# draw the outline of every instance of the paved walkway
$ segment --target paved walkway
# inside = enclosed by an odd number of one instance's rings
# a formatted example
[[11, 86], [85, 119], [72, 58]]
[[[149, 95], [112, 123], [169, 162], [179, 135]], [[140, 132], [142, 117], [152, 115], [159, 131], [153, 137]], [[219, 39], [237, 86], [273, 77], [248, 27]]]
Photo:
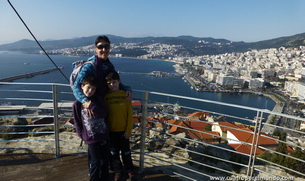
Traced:
[[[0, 157], [0, 181], [29, 181], [27, 180], [59, 181], [63, 180], [66, 181], [85, 181], [89, 180], [88, 171], [88, 163], [86, 155], [68, 155], [55, 159], [53, 154], [1, 154]], [[149, 169], [144, 169], [144, 172], [140, 175], [136, 176], [138, 181], [177, 181], [180, 179], [166, 175], [161, 171], [156, 171]], [[113, 173], [110, 174], [112, 179], [114, 177]], [[135, 164], [137, 170], [139, 166]]]
[[[283, 104], [282, 102], [282, 106], [280, 102], [278, 102], [277, 98], [276, 98], [272, 95], [264, 94], [264, 96], [267, 96], [273, 100], [276, 104], [272, 111], [275, 112], [282, 113], [283, 109], [284, 102]], [[264, 125], [262, 129], [262, 132], [273, 134], [275, 128], [271, 126], [265, 125]], [[267, 120], [266, 123], [270, 124], [274, 116], [275, 115], [269, 115]]]

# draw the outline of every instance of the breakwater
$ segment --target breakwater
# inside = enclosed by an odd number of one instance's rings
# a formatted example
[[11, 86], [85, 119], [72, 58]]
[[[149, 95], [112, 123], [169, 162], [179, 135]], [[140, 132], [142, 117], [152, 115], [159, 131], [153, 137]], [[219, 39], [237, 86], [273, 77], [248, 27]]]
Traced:
[[[11, 77], [0, 79], [0, 82], [10, 82], [17, 79], [26, 78], [30, 78], [36, 75], [43, 74], [57, 70], [59, 70], [56, 68], [51, 68], [53, 69], [49, 69], [35, 72], [32, 73], [28, 73], [24, 74]], [[59, 67], [59, 69], [63, 69], [65, 68], [63, 67]]]
[[175, 73], [170, 73], [158, 71], [153, 71], [149, 73], [132, 72], [124, 72], [118, 71], [119, 74], [140, 74], [153, 76], [160, 77], [179, 77], [183, 76], [183, 75]]

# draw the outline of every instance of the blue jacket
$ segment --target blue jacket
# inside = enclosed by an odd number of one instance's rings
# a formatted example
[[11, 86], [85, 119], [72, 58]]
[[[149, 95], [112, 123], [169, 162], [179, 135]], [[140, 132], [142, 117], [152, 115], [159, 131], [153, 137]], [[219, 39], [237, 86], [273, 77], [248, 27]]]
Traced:
[[[96, 76], [98, 81], [98, 85], [97, 92], [98, 95], [104, 97], [108, 90], [107, 83], [105, 80], [105, 77], [108, 72], [111, 71], [115, 70], [113, 64], [108, 60], [110, 59], [104, 60], [99, 59], [96, 55], [94, 55], [87, 60], [89, 61], [93, 61], [95, 65], [95, 67], [91, 64], [89, 63], [85, 64], [83, 68], [81, 70], [74, 84], [73, 91], [74, 94], [76, 98], [79, 102], [84, 103], [83, 100], [89, 101], [89, 100], [83, 93], [81, 86], [83, 79], [84, 78], [88, 76]], [[120, 84], [120, 89], [126, 91], [130, 90], [132, 89], [128, 86], [124, 86], [123, 84]]]

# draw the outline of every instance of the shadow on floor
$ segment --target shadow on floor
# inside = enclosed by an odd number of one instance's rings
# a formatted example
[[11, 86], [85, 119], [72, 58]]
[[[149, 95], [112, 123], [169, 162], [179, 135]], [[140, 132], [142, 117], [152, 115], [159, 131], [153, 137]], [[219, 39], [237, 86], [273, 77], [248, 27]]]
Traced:
[[[88, 171], [88, 161], [86, 155], [64, 155], [59, 158], [55, 158], [53, 154], [36, 154], [32, 153], [24, 154], [11, 154], [0, 154], [0, 165], [1, 181], [7, 181], [12, 180], [16, 181], [27, 180], [37, 180], [52, 181], [56, 180], [58, 181], [63, 180], [68, 181], [72, 180], [85, 181], [89, 180]], [[159, 170], [145, 169], [142, 174], [138, 174], [136, 180], [141, 181], [179, 181], [179, 179], [169, 176], [165, 174]], [[111, 181], [114, 177], [114, 173], [110, 171]], [[127, 179], [127, 175], [121, 179], [123, 181]], [[135, 165], [137, 172], [138, 168], [138, 165]]]

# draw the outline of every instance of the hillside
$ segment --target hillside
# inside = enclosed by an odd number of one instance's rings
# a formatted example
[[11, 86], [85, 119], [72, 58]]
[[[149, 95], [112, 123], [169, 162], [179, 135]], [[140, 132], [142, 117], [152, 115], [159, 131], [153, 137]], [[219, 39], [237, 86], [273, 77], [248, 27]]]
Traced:
[[[232, 42], [228, 40], [224, 39], [204, 38], [188, 36], [170, 37], [154, 37], [132, 38], [127, 38], [118, 36], [110, 35], [106, 35], [110, 38], [112, 45], [137, 44], [138, 47], [134, 47], [129, 49], [124, 49], [118, 50], [114, 53], [122, 53], [129, 56], [136, 56], [143, 55], [148, 52], [139, 47], [147, 46], [154, 44], [179, 45], [180, 47], [176, 52], [178, 56], [191, 56], [219, 54], [225, 53], [236, 52], [243, 52], [254, 49], [278, 48], [282, 46], [287, 47], [295, 47], [305, 45], [305, 33], [300, 34], [268, 40], [248, 43], [244, 42]], [[39, 41], [45, 50], [54, 50], [66, 48], [85, 47], [83, 46], [93, 45], [95, 39], [97, 35], [92, 36], [79, 38], [58, 40], [46, 41]], [[0, 51], [20, 51], [26, 53], [38, 53], [40, 50], [40, 48], [34, 40], [28, 40], [24, 39], [13, 43], [0, 45]]]

